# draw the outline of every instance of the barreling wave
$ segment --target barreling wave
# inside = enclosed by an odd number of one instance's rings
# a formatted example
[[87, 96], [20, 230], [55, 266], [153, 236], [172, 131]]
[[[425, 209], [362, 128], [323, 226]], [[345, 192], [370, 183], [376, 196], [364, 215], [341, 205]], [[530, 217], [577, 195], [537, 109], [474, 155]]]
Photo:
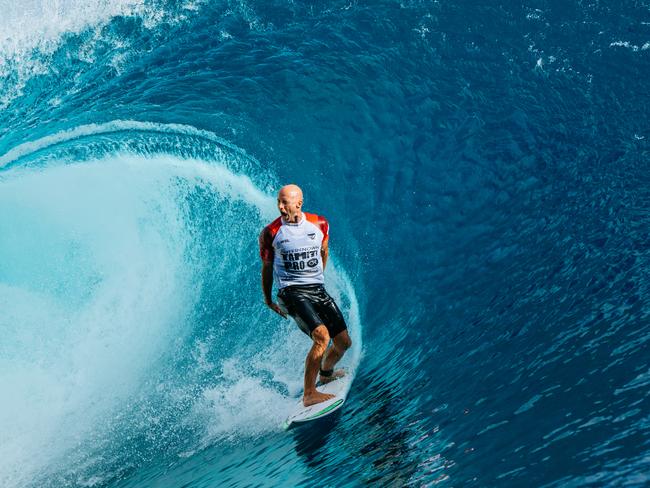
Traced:
[[[217, 442], [232, 442], [278, 429], [300, 386], [306, 339], [289, 321], [279, 323], [261, 303], [256, 237], [262, 225], [275, 215], [273, 198], [262, 192], [245, 171], [260, 164], [218, 136], [186, 126], [119, 121], [79, 127], [19, 146], [2, 156], [4, 169], [0, 175], [0, 242], [2, 287], [0, 328], [6, 333], [0, 350], [0, 387], [6, 400], [0, 408], [4, 442], [0, 451], [0, 479], [5, 486], [48, 486], [101, 484], [121, 476], [154, 458], [180, 459]], [[328, 284], [354, 326], [359, 324], [358, 304], [350, 281], [334, 261]], [[353, 368], [358, 364], [361, 344], [359, 327], [355, 327], [355, 348], [347, 362]], [[207, 155], [208, 147], [212, 153], [205, 159], [188, 156], [187, 151]], [[272, 181], [272, 176], [256, 172], [259, 181]], [[174, 154], [170, 147], [184, 148]]]

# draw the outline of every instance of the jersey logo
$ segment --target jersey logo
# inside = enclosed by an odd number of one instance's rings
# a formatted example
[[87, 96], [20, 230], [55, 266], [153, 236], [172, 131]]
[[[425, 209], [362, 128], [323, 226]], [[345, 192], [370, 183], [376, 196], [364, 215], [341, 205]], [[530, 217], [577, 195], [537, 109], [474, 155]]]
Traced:
[[310, 233], [307, 235], [311, 238], [310, 239], [314, 240], [316, 235], [316, 233]]
[[318, 265], [318, 259], [311, 259], [307, 262], [307, 266], [312, 267], [314, 267]]

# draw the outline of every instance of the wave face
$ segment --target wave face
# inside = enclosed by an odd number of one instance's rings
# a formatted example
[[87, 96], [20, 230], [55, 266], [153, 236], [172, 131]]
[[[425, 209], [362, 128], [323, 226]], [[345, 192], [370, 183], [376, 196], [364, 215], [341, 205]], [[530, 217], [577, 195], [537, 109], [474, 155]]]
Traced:
[[[263, 486], [584, 486], [644, 486], [649, 482], [648, 319], [650, 193], [647, 77], [650, 72], [650, 19], [644, 2], [616, 5], [556, 2], [480, 5], [469, 2], [429, 2], [129, 1], [79, 0], [17, 3], [0, 0], [0, 392], [0, 485], [12, 487]], [[283, 432], [280, 425], [300, 391], [308, 340], [293, 323], [276, 318], [262, 303], [256, 235], [276, 214], [273, 194], [286, 181], [303, 186], [306, 210], [328, 216], [332, 230], [326, 286], [344, 310], [355, 345], [344, 361], [356, 374], [349, 401], [341, 412], [315, 425]]]

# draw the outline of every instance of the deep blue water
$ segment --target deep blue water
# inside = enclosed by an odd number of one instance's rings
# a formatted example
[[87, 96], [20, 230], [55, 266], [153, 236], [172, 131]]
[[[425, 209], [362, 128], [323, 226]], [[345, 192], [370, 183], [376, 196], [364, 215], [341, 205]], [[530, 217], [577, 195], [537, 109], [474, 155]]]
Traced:
[[[0, 391], [0, 485], [9, 487], [420, 486], [646, 486], [650, 484], [650, 276], [650, 89], [650, 1], [526, 1], [519, 2], [421, 1], [79, 1], [18, 3], [0, 0]], [[355, 344], [346, 361], [356, 374], [349, 400], [339, 413], [311, 426], [284, 432], [280, 424], [300, 391], [304, 356], [310, 344], [293, 323], [279, 319], [263, 306], [256, 235], [276, 214], [273, 194], [287, 181], [303, 186], [306, 209], [330, 219], [332, 263], [325, 283], [345, 311]]]

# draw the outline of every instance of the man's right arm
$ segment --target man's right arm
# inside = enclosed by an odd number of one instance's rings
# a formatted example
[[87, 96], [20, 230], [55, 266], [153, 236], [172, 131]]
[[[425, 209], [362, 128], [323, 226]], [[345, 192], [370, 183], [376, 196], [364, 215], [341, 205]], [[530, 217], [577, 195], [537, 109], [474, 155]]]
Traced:
[[268, 307], [285, 318], [287, 316], [277, 304], [273, 302], [272, 294], [273, 276], [274, 248], [273, 250], [273, 235], [268, 226], [264, 228], [259, 237], [260, 255], [263, 264], [262, 267], [262, 286], [265, 302]]
[[273, 272], [273, 262], [263, 262], [262, 267], [262, 287], [266, 305], [270, 305], [273, 301], [272, 296]]
[[273, 302], [272, 295], [273, 273], [273, 262], [263, 261], [262, 270], [262, 287], [266, 305], [284, 318], [287, 318], [287, 314], [275, 303]]

